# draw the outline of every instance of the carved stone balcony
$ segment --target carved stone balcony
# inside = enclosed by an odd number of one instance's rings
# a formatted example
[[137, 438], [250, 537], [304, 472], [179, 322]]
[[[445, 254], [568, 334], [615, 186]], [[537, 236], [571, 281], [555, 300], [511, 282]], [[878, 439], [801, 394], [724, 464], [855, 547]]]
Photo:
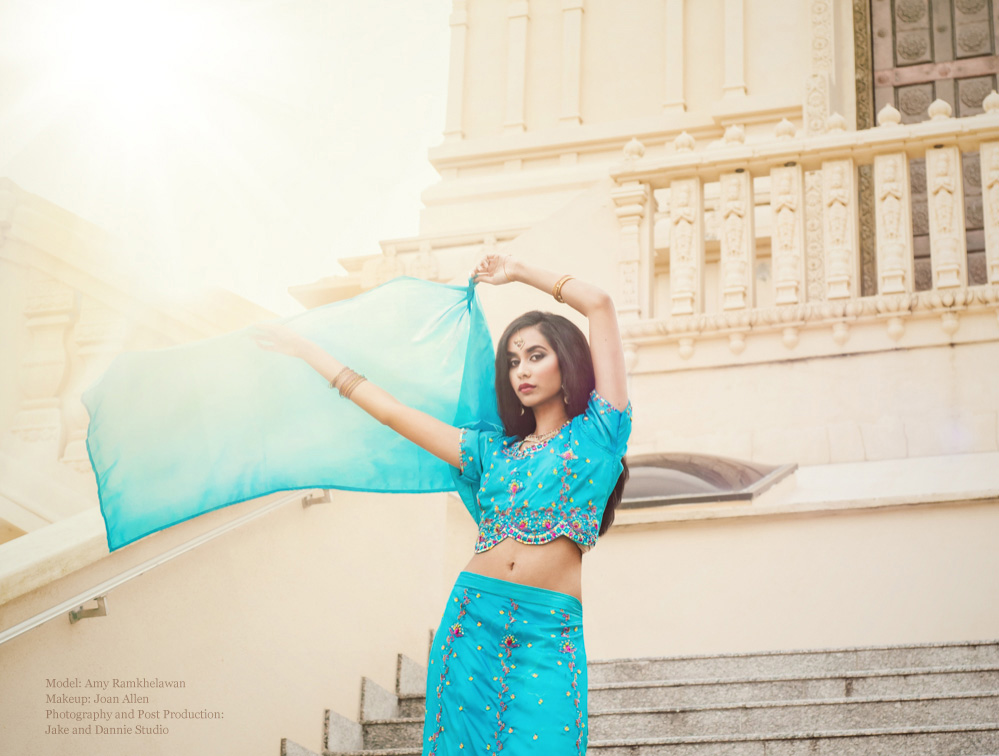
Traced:
[[[743, 128], [732, 125], [719, 142], [697, 150], [693, 138], [681, 133], [666, 156], [651, 156], [634, 140], [625, 150], [625, 162], [612, 173], [620, 230], [618, 303], [632, 371], [652, 372], [953, 343], [997, 340], [999, 333], [999, 97], [995, 92], [985, 99], [983, 114], [957, 120], [943, 100], [929, 105], [930, 121], [902, 126], [899, 112], [889, 106], [880, 111], [877, 128], [848, 133], [843, 117], [832, 115], [825, 133], [798, 137], [790, 121], [778, 123], [773, 139], [747, 144]], [[962, 156], [980, 156], [984, 249], [984, 280], [970, 286]], [[925, 159], [930, 281], [925, 291], [916, 286], [910, 163]], [[870, 238], [869, 287], [862, 287], [862, 237]]]

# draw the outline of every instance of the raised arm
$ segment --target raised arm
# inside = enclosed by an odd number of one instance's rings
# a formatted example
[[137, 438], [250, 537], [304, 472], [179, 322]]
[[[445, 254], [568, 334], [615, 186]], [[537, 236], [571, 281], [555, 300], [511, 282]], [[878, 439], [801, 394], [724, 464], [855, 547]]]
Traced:
[[[460, 466], [460, 430], [426, 413], [403, 404], [390, 394], [371, 382], [363, 380], [349, 394], [349, 399], [377, 420], [427, 451], [455, 467]], [[278, 352], [303, 359], [328, 381], [332, 381], [340, 375], [345, 366], [315, 343], [286, 327], [274, 324], [258, 324], [252, 335], [258, 346], [265, 349]]]
[[[615, 308], [611, 297], [598, 287], [576, 278], [572, 278], [561, 285], [559, 293], [563, 301], [587, 317], [589, 325], [589, 341], [595, 376], [597, 392], [619, 410], [624, 410], [628, 403], [626, 373], [623, 348]], [[550, 294], [563, 276], [506, 256], [491, 254], [484, 257], [474, 271], [475, 281], [498, 284], [514, 281], [525, 283]]]

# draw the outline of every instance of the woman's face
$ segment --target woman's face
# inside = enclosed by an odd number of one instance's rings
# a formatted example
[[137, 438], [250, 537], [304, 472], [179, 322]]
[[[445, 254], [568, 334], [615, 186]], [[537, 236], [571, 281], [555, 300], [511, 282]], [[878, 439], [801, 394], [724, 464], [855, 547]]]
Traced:
[[513, 390], [524, 407], [533, 408], [555, 398], [562, 402], [562, 379], [557, 356], [547, 340], [536, 326], [530, 326], [519, 330], [511, 336], [507, 345], [507, 360], [509, 379]]

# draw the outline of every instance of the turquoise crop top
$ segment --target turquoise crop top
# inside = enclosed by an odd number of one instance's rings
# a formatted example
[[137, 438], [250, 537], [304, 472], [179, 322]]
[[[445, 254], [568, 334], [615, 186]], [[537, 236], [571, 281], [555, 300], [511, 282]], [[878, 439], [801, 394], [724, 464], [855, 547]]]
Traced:
[[595, 544], [607, 500], [620, 475], [631, 427], [631, 403], [621, 412], [593, 390], [584, 412], [572, 418], [559, 434], [545, 442], [522, 449], [517, 447], [520, 439], [485, 431], [461, 429], [461, 469], [452, 468], [452, 475], [463, 502], [479, 527], [475, 553], [482, 553], [509, 536], [526, 544], [545, 544], [564, 534], [585, 552]]

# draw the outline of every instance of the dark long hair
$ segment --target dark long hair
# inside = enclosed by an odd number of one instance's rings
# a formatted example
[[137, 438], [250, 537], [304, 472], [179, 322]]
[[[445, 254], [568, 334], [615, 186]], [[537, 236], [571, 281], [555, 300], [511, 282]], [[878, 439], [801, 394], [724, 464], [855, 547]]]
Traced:
[[[550, 344], [557, 358], [567, 400], [567, 414], [570, 419], [583, 413], [588, 403], [590, 394], [595, 388], [595, 378], [590, 348], [581, 330], [567, 318], [555, 314], [537, 311], [530, 311], [513, 320], [504, 331], [498, 342], [495, 365], [495, 387], [499, 413], [506, 435], [522, 438], [536, 430], [534, 413], [524, 411], [509, 378], [507, 346], [511, 337], [523, 328], [535, 326]], [[603, 535], [614, 521], [615, 511], [621, 500], [629, 472], [626, 460], [622, 459], [623, 470], [607, 502], [598, 535]]]

